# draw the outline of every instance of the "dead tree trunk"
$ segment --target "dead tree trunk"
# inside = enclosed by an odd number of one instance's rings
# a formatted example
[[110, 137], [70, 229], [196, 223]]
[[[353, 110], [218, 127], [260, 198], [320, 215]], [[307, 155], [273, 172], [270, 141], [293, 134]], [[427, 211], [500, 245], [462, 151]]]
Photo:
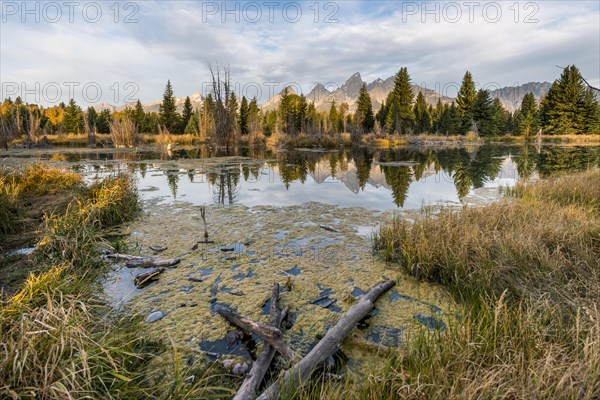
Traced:
[[361, 297], [357, 304], [353, 305], [337, 324], [331, 328], [319, 343], [304, 357], [290, 369], [288, 370], [259, 396], [257, 400], [269, 400], [274, 399], [281, 390], [292, 385], [298, 385], [307, 380], [318, 365], [322, 363], [334, 350], [337, 345], [354, 329], [355, 325], [371, 311], [377, 298], [395, 285], [395, 281], [391, 280], [378, 284], [366, 294]]
[[245, 331], [253, 333], [259, 336], [272, 346], [289, 361], [293, 359], [295, 354], [294, 353], [283, 339], [283, 335], [280, 329], [254, 321], [231, 310], [222, 306], [216, 308], [216, 312], [229, 322]]
[[108, 254], [106, 257], [125, 261], [125, 265], [130, 268], [152, 268], [171, 267], [178, 264], [181, 260], [179, 258], [169, 259], [165, 259], [145, 257], [135, 256], [124, 254], [114, 253], [116, 254]]
[[[254, 363], [251, 370], [238, 390], [233, 400], [251, 400], [255, 398], [256, 392], [266, 373], [275, 355], [276, 351], [274, 347], [265, 342], [260, 354]], [[282, 311], [280, 307], [280, 291], [279, 284], [275, 282], [272, 293], [270, 310], [271, 320], [271, 325], [276, 328], [279, 328], [288, 311], [287, 307]]]

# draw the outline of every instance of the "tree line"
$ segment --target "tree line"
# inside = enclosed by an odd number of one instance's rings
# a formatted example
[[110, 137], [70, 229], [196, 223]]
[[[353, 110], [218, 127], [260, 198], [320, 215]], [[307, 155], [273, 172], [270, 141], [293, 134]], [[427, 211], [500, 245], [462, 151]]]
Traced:
[[600, 134], [600, 106], [594, 89], [587, 86], [578, 68], [574, 65], [564, 68], [560, 77], [552, 85], [548, 93], [538, 102], [532, 92], [526, 94], [519, 109], [511, 113], [505, 109], [498, 98], [492, 99], [488, 90], [477, 89], [470, 71], [465, 72], [456, 100], [448, 104], [438, 99], [436, 106], [428, 104], [423, 93], [419, 91], [415, 97], [407, 68], [401, 68], [395, 77], [394, 87], [376, 114], [365, 84], [361, 87], [355, 112], [351, 112], [348, 103], [337, 104], [333, 101], [327, 112], [317, 110], [314, 103], [286, 88], [282, 91], [278, 108], [271, 110], [261, 110], [256, 99], [238, 98], [231, 89], [229, 71], [211, 68], [212, 90], [204, 98], [201, 106], [194, 108], [189, 96], [185, 98], [181, 113], [178, 109], [171, 82], [167, 82], [158, 112], [146, 112], [139, 100], [132, 106], [121, 111], [99, 110], [89, 106], [84, 112], [72, 98], [69, 103], [46, 108], [35, 104], [25, 104], [19, 97], [13, 100], [7, 97], [0, 106], [0, 144], [6, 145], [10, 139], [24, 136], [35, 143], [48, 134], [111, 133], [111, 121], [126, 119], [132, 122], [137, 132], [150, 133], [190, 134], [202, 140], [215, 139], [226, 146], [237, 137], [253, 134], [268, 136], [277, 133], [293, 136], [301, 134], [312, 135], [334, 135], [348, 131], [355, 140], [366, 134], [417, 134], [464, 135], [471, 133], [486, 136], [510, 134], [528, 137], [539, 133], [552, 134]]

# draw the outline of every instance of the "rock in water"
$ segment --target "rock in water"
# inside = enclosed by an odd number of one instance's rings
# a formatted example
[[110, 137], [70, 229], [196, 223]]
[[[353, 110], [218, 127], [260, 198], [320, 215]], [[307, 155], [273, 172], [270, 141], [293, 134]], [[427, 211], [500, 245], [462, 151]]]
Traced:
[[233, 368], [232, 373], [236, 375], [245, 375], [249, 368], [248, 364], [244, 362], [245, 363], [236, 363], [234, 367]]
[[153, 251], [157, 252], [161, 252], [167, 250], [167, 247], [163, 246], [149, 246], [149, 248]]
[[148, 316], [145, 321], [147, 323], [152, 323], [157, 321], [163, 318], [164, 317], [164, 313], [161, 311], [155, 311], [148, 315]]

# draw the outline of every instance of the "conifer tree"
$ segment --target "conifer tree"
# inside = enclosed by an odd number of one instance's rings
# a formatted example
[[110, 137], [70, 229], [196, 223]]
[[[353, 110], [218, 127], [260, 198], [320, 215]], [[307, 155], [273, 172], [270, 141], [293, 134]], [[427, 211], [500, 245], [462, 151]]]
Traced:
[[239, 121], [240, 131], [241, 135], [247, 135], [249, 132], [249, 106], [247, 100], [245, 96], [243, 96], [241, 102], [240, 108]]
[[71, 99], [68, 105], [65, 110], [62, 126], [64, 133], [72, 133], [77, 134], [83, 131], [83, 118], [81, 109], [76, 103], [74, 99]]
[[176, 111], [176, 103], [172, 87], [170, 80], [168, 80], [163, 96], [163, 100], [159, 108], [160, 123], [169, 131], [173, 133], [177, 127], [179, 116]]
[[[580, 71], [575, 65], [565, 67], [560, 78], [553, 83], [548, 93], [542, 102], [541, 111], [541, 117], [543, 129], [547, 134], [574, 134], [583, 133], [587, 130], [586, 117], [585, 94], [588, 89], [583, 81]], [[598, 101], [590, 98], [590, 107]]]
[[414, 96], [410, 82], [410, 77], [406, 67], [402, 67], [395, 78], [395, 86], [392, 92], [391, 100], [391, 104], [387, 104], [388, 108], [385, 122], [387, 133], [393, 133], [395, 132], [403, 134], [411, 133], [414, 129], [415, 117], [412, 104]]
[[145, 117], [146, 115], [143, 109], [143, 107], [139, 99], [138, 99], [132, 114], [132, 119], [134, 123], [135, 123], [137, 127], [139, 132], [143, 132], [145, 129]]
[[194, 111], [193, 108], [190, 97], [188, 95], [184, 101], [184, 105], [182, 113], [182, 117], [180, 133], [184, 133], [185, 130]]
[[373, 113], [372, 106], [372, 102], [367, 90], [367, 86], [364, 82], [360, 89], [359, 96], [357, 102], [357, 109], [354, 116], [354, 122], [359, 129], [363, 133], [369, 133], [373, 131], [375, 120]]
[[471, 72], [467, 71], [464, 76], [457, 96], [456, 105], [461, 118], [461, 129], [460, 133], [466, 133], [471, 127], [473, 120], [473, 107], [477, 97], [477, 93]]
[[480, 89], [477, 93], [476, 99], [472, 108], [472, 118], [478, 130], [479, 134], [486, 136], [496, 135], [495, 127], [493, 123], [492, 104], [489, 93], [487, 90]]
[[416, 102], [414, 108], [414, 112], [416, 120], [416, 133], [422, 133], [429, 132], [431, 128], [431, 115], [423, 93], [419, 92], [417, 96]]
[[335, 101], [333, 101], [330, 108], [328, 116], [332, 133], [338, 133], [339, 131], [339, 114], [335, 104]]
[[518, 134], [528, 137], [536, 135], [540, 127], [539, 114], [537, 104], [533, 93], [527, 93], [522, 100], [521, 108], [515, 114], [515, 120], [516, 130]]
[[508, 114], [502, 105], [500, 100], [497, 96], [494, 100], [492, 107], [492, 121], [496, 134], [502, 134], [508, 132], [507, 125], [507, 118]]

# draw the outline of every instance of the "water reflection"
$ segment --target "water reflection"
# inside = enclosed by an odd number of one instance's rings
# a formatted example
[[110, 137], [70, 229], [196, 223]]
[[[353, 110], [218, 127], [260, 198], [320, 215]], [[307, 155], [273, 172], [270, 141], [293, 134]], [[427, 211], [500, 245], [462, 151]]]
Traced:
[[576, 171], [600, 166], [600, 147], [522, 146], [485, 145], [468, 147], [377, 149], [362, 147], [324, 152], [313, 151], [251, 152], [247, 149], [235, 149], [225, 152], [203, 147], [172, 150], [169, 154], [151, 149], [140, 151], [54, 152], [42, 157], [60, 163], [70, 163], [74, 169], [94, 177], [100, 177], [115, 169], [126, 169], [137, 176], [142, 196], [147, 199], [158, 198], [167, 201], [183, 200], [199, 204], [289, 205], [315, 201], [349, 207], [360, 206], [377, 209], [402, 208], [418, 208], [425, 204], [441, 204], [466, 202], [482, 190], [496, 190], [500, 186], [512, 185], [519, 180], [538, 176], [544, 178], [556, 173]]

